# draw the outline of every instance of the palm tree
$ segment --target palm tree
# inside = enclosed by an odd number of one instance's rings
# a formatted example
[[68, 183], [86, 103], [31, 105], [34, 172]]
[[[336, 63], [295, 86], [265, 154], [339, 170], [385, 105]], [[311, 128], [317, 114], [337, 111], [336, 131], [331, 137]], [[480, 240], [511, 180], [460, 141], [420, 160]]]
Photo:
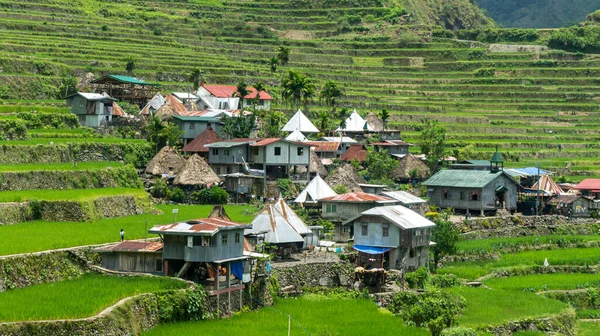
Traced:
[[390, 113], [386, 110], [388, 109], [382, 109], [381, 114], [380, 112], [379, 116], [382, 121], [383, 125], [383, 130], [385, 130], [387, 125], [387, 122], [390, 116]]
[[279, 46], [277, 50], [278, 51], [277, 58], [279, 62], [282, 66], [286, 65], [288, 63], [290, 54], [290, 48], [285, 46]]
[[271, 72], [273, 73], [277, 71], [277, 67], [279, 63], [279, 59], [276, 57], [271, 57], [273, 58], [269, 59], [269, 63]]
[[235, 95], [240, 98], [238, 107], [240, 110], [243, 106], [243, 102], [245, 96], [246, 97], [249, 93], [248, 88], [247, 90], [248, 85], [247, 84], [244, 80], [240, 80], [236, 85], [236, 91]]
[[205, 79], [202, 72], [199, 68], [195, 68], [190, 74], [189, 78], [187, 79], [192, 83], [193, 87], [192, 90], [196, 90], [199, 88], [200, 84], [204, 83]]
[[350, 114], [348, 109], [347, 108], [343, 108], [337, 113], [337, 117], [339, 120], [339, 128], [341, 129], [345, 129], [346, 127], [346, 121]]
[[335, 108], [336, 102], [336, 98], [340, 97], [343, 93], [341, 89], [338, 86], [336, 82], [331, 80], [327, 80], [320, 91], [319, 94], [320, 99], [324, 99], [327, 106], [331, 107], [333, 111]]
[[132, 75], [133, 77], [133, 72], [135, 69], [135, 60], [133, 56], [128, 56], [126, 60], [126, 67], [127, 75], [131, 77]]
[[261, 82], [256, 82], [253, 87], [256, 91], [256, 95], [254, 98], [254, 105], [256, 105], [260, 100], [260, 93], [266, 90], [266, 89], [265, 85]]
[[327, 135], [330, 126], [331, 120], [330, 113], [327, 111], [321, 111], [319, 115], [317, 123], [323, 134]]
[[307, 109], [309, 103], [315, 95], [316, 92], [314, 84], [310, 78], [293, 70], [289, 70], [287, 76], [282, 79], [282, 89], [281, 96], [291, 105], [295, 105], [297, 110], [302, 102]]

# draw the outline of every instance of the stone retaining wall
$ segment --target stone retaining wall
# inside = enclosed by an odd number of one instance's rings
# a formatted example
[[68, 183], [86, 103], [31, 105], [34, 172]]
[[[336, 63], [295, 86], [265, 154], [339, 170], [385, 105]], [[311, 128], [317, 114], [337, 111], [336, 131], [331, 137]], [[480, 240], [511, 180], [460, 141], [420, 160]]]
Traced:
[[273, 275], [277, 277], [280, 287], [283, 288], [292, 285], [299, 290], [305, 287], [312, 287], [321, 286], [332, 287], [339, 286], [348, 287], [353, 285], [354, 281], [354, 266], [348, 263], [342, 262], [334, 262], [330, 263], [317, 263], [295, 264], [289, 267], [284, 264], [276, 264], [273, 269]]
[[521, 320], [507, 322], [501, 325], [493, 326], [484, 326], [477, 328], [477, 330], [491, 333], [498, 336], [509, 336], [520, 331], [537, 331], [553, 333], [557, 333], [561, 335], [574, 336], [576, 331], [577, 323], [575, 309], [569, 308], [562, 313], [550, 317], [540, 318], [529, 318]]
[[558, 300], [566, 303], [571, 305], [577, 309], [600, 309], [600, 289], [594, 288], [587, 288], [589, 289], [567, 290], [556, 290], [544, 292], [540, 294], [549, 298]]

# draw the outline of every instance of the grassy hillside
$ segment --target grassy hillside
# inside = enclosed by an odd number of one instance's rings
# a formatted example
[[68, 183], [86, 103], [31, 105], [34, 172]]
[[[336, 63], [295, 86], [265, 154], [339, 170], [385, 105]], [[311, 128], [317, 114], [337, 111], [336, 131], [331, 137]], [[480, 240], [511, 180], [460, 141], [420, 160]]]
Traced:
[[571, 25], [584, 20], [587, 14], [600, 8], [600, 0], [505, 0], [501, 1], [495, 0], [475, 0], [478, 5], [486, 10], [489, 15], [500, 24], [506, 27], [533, 28], [557, 28]]

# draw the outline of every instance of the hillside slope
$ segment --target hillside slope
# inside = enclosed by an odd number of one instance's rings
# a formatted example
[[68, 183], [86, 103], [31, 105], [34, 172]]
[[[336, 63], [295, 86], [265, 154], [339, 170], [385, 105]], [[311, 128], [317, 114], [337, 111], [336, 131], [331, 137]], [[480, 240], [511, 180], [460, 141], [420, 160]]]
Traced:
[[491, 0], [475, 0], [478, 5], [487, 11], [490, 16], [500, 24], [506, 27], [531, 28], [557, 28], [571, 25], [584, 20], [587, 14], [600, 8], [600, 0]]

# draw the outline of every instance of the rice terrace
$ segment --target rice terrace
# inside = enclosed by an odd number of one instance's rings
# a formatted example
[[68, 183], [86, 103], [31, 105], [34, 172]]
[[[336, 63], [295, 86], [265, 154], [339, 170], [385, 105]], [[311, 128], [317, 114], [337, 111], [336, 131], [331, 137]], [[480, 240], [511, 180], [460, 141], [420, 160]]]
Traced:
[[513, 1], [465, 0], [74, 0], [4, 0], [0, 4], [0, 336], [237, 334], [242, 335], [600, 336], [600, 0]]

